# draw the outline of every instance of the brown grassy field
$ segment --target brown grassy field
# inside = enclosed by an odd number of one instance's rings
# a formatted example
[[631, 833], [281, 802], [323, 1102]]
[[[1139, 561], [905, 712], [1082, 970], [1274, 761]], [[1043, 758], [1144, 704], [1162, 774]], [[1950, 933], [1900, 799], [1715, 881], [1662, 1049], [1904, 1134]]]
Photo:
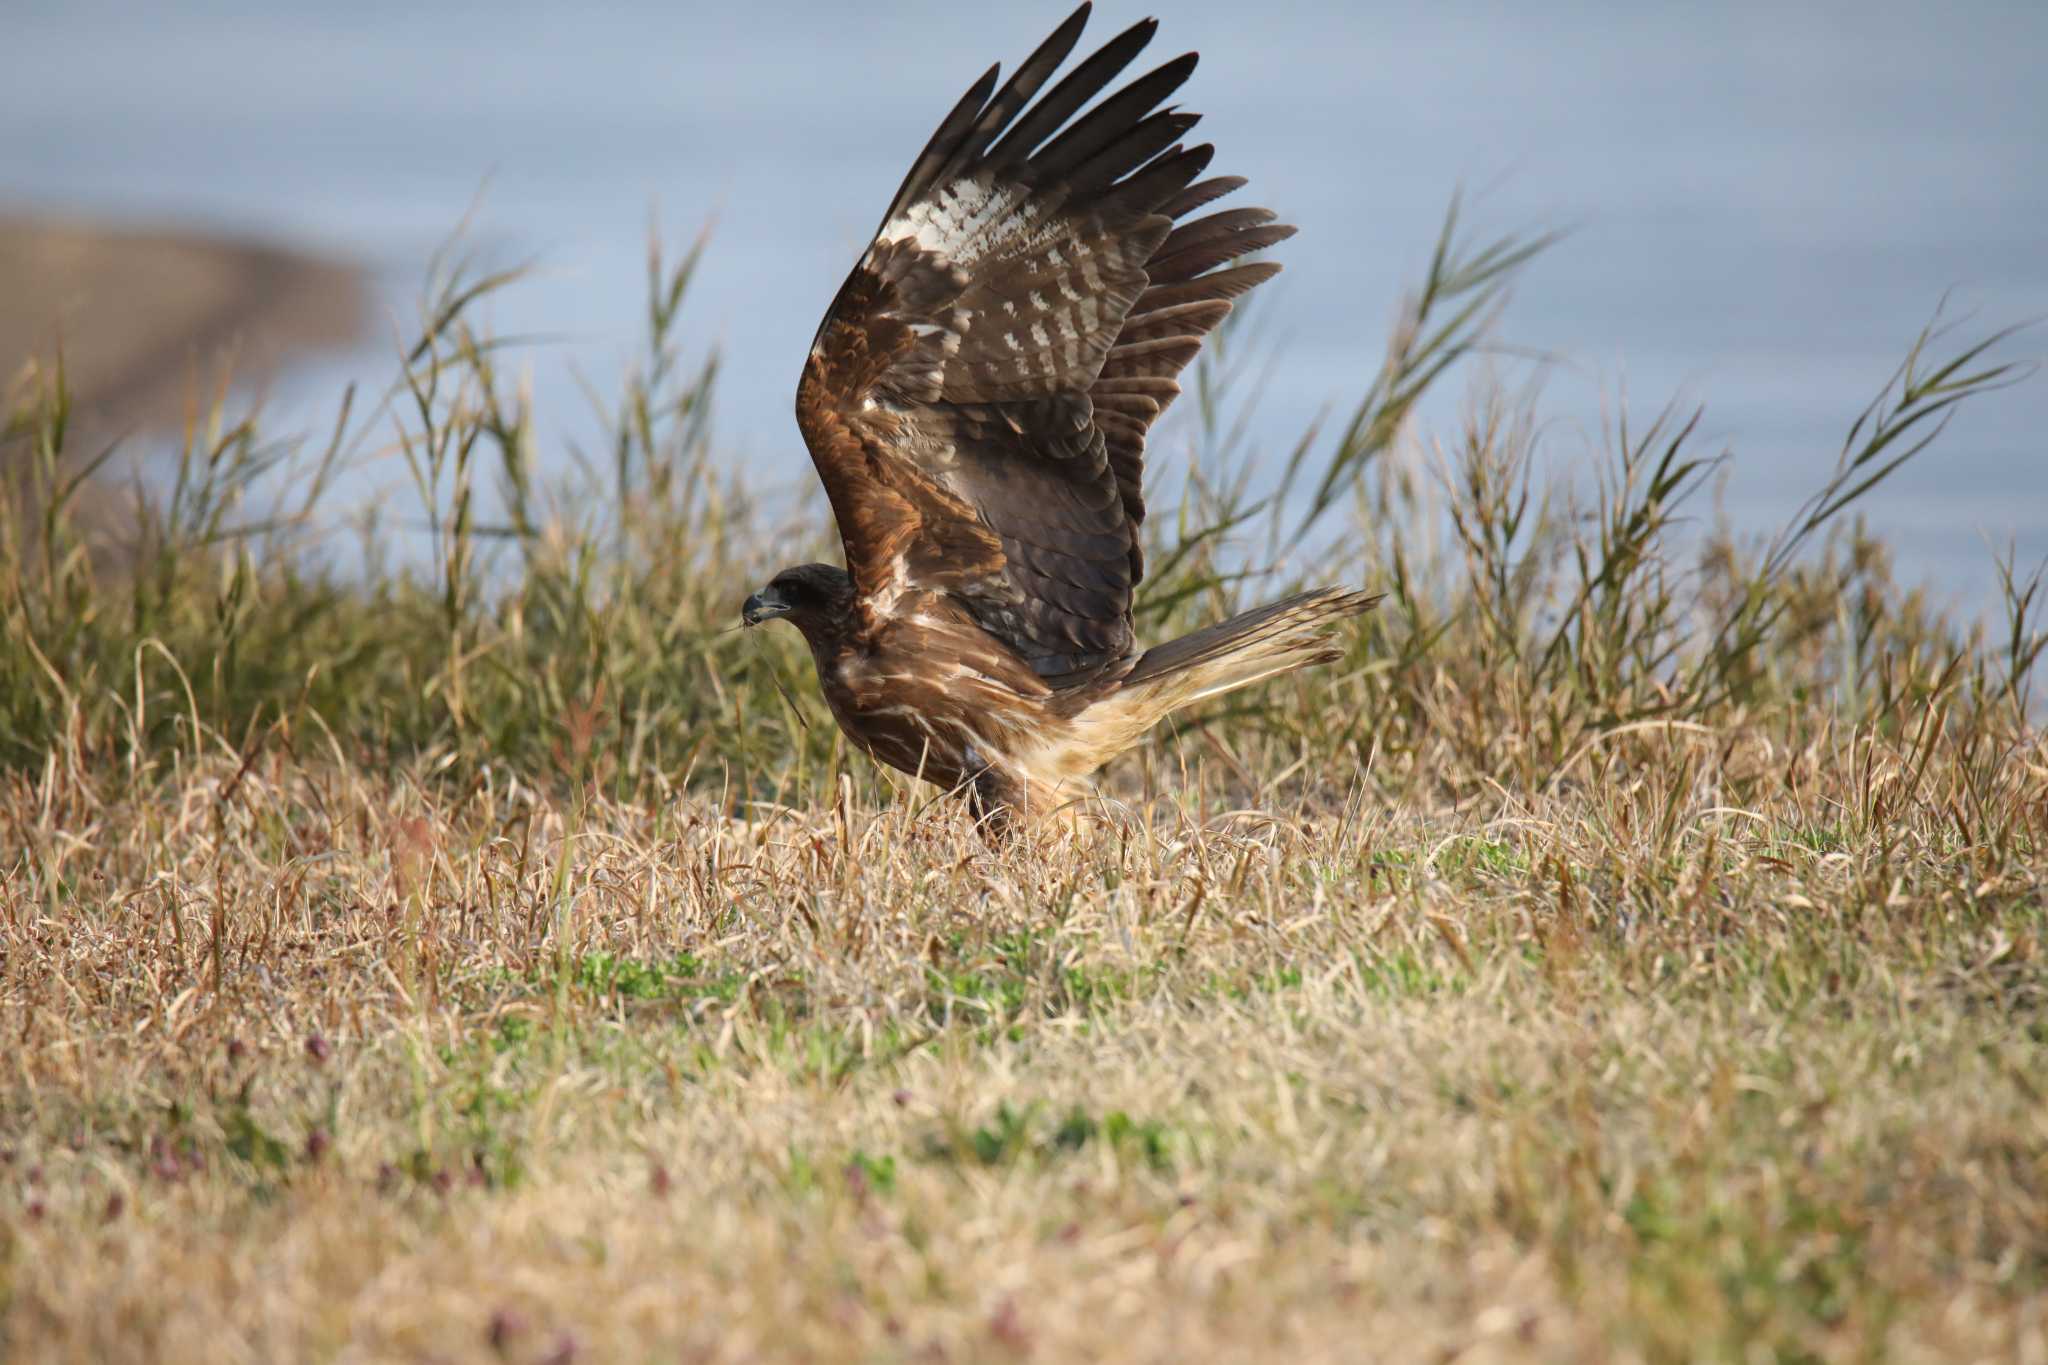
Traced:
[[[2000, 628], [1940, 620], [1843, 512], [1958, 401], [2015, 377], [1985, 346], [1931, 334], [1848, 436], [1837, 475], [1771, 539], [1681, 529], [1710, 470], [1681, 418], [1616, 431], [1591, 492], [1548, 480], [1531, 414], [1481, 381], [1464, 428], [1432, 438], [1410, 419], [1418, 393], [1477, 342], [1535, 242], [1474, 244], [1452, 229], [1351, 420], [1301, 448], [1286, 496], [1260, 509], [1243, 497], [1228, 352], [1202, 372], [1181, 509], [1162, 496], [1143, 629], [1160, 638], [1286, 585], [1259, 549], [1307, 535], [1346, 578], [1390, 592], [1340, 664], [1189, 719], [1116, 768], [1080, 826], [991, 844], [949, 803], [846, 754], [791, 636], [725, 629], [766, 569], [822, 542], [821, 511], [775, 509], [718, 471], [705, 414], [711, 370], [684, 363], [677, 318], [692, 264], [653, 262], [650, 354], [618, 405], [614, 447], [569, 486], [538, 478], [531, 413], [465, 318], [477, 276], [440, 275], [401, 381], [378, 413], [297, 454], [228, 419], [194, 435], [121, 578], [106, 577], [64, 513], [77, 464], [56, 385], [24, 390], [10, 432], [38, 471], [0, 561], [0, 1355], [19, 1360], [2048, 1360], [2048, 765], [2026, 687], [2039, 646], [2032, 583], [2012, 575]], [[323, 569], [319, 491], [360, 430], [396, 424], [429, 530], [424, 553]], [[276, 516], [253, 506], [262, 479], [290, 489]]]

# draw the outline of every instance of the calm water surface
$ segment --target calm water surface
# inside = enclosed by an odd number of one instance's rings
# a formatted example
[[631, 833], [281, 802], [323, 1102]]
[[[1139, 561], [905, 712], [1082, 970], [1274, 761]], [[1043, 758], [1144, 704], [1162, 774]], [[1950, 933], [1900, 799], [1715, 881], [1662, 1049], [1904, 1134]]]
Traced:
[[[1558, 357], [1545, 388], [1550, 457], [1581, 461], [1620, 394], [1641, 417], [1676, 395], [1705, 403], [1704, 445], [1736, 452], [1725, 503], [1739, 526], [1770, 528], [1827, 472], [1845, 429], [1944, 295], [1984, 326], [2048, 315], [2048, 4], [1831, 4], [1686, 7], [1587, 4], [1258, 5], [1193, 0], [1167, 8], [1157, 54], [1205, 53], [1187, 96], [1228, 170], [1303, 229], [1256, 321], [1274, 361], [1253, 432], [1276, 453], [1326, 404], [1346, 404], [1375, 368], [1400, 291], [1420, 270], [1449, 194], [1466, 185], [1480, 225], [1576, 229], [1528, 275], [1506, 319], [1505, 339]], [[651, 208], [679, 247], [708, 216], [717, 230], [691, 309], [696, 337], [725, 354], [719, 433], [730, 458], [792, 485], [807, 468], [788, 408], [798, 365], [820, 313], [930, 126], [985, 63], [1025, 54], [1065, 7], [702, 5], [650, 0], [604, 5], [199, 3], [164, 6], [6, 0], [0, 20], [0, 204], [256, 231], [353, 257], [373, 270], [396, 327], [430, 253], [483, 190], [475, 235], [502, 259], [535, 257], [545, 269], [491, 314], [501, 330], [549, 338], [530, 352], [549, 450], [591, 433], [577, 371], [605, 390], [634, 349]], [[2016, 540], [2023, 562], [2048, 554], [2048, 377], [1966, 410], [1940, 448], [1872, 503], [1871, 519], [1899, 544], [1905, 573], [1974, 608], [1989, 593], [1991, 545]], [[318, 428], [338, 376], [389, 377], [383, 349], [302, 374], [279, 401], [278, 421]], [[1104, 0], [1097, 39], [1145, 11]], [[2039, 331], [2009, 349], [2015, 359], [2048, 351]], [[1450, 394], [1427, 418], [1446, 430], [1457, 412]]]

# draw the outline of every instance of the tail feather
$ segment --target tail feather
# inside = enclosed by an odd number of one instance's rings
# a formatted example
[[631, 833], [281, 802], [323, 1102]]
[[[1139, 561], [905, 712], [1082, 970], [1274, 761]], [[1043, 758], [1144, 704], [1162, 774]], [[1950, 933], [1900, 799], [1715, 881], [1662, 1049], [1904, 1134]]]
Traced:
[[1302, 592], [1148, 650], [1114, 690], [1096, 698], [1072, 716], [1066, 735], [1034, 760], [1035, 776], [1053, 783], [1081, 778], [1133, 743], [1167, 714], [1184, 706], [1305, 666], [1333, 661], [1342, 655], [1333, 638], [1336, 623], [1371, 611], [1381, 597], [1334, 587]]
[[1341, 653], [1331, 637], [1335, 622], [1371, 611], [1381, 597], [1333, 587], [1304, 592], [1253, 610], [1149, 650], [1123, 680], [1122, 692], [1138, 690], [1172, 695], [1172, 708], [1242, 687], [1291, 669], [1335, 660]]

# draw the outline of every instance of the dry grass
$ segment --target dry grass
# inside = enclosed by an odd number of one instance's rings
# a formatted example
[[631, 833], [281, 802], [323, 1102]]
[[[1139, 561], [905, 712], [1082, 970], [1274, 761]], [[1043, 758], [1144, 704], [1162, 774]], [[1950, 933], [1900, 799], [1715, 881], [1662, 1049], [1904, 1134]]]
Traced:
[[[1039, 848], [991, 852], [949, 810], [918, 816], [909, 801], [735, 820], [695, 797], [648, 808], [436, 785], [270, 756], [243, 772], [231, 754], [179, 763], [137, 800], [58, 767], [9, 784], [6, 833], [37, 852], [6, 901], [7, 1325], [20, 1359], [466, 1358], [546, 1358], [567, 1342], [597, 1358], [881, 1357], [1159, 1359], [1172, 1355], [1637, 1357], [2014, 1358], [2042, 1350], [2048, 1245], [2048, 990], [2037, 857], [1997, 858], [1956, 830], [1971, 780], [1939, 742], [1912, 802], [1870, 819], [1917, 763], [1909, 749], [1857, 734], [1791, 751], [1754, 734], [1640, 739], [1625, 777], [1487, 814], [1373, 809], [1193, 819], [1176, 804]], [[1730, 769], [1790, 771], [1784, 796], [1739, 813], [1719, 804]], [[2038, 842], [2045, 777], [2036, 757], [1997, 781]], [[1867, 799], [1824, 774], [1870, 770]]]
[[[274, 543], [236, 535], [212, 492], [162, 522], [137, 582], [99, 580], [47, 503], [33, 548], [8, 559], [0, 754], [0, 1353], [19, 1360], [1119, 1359], [2048, 1360], [2048, 763], [2024, 690], [2039, 643], [2022, 583], [1999, 641], [1930, 618], [1861, 537], [1816, 556], [1712, 540], [1691, 568], [1667, 528], [1692, 474], [1679, 423], [1619, 441], [1600, 504], [1576, 510], [1532, 480], [1526, 424], [1480, 404], [1435, 493], [1385, 463], [1386, 423], [1361, 410], [1316, 514], [1360, 511], [1345, 572], [1395, 592], [1342, 666], [1270, 688], [1257, 711], [1206, 717], [1126, 763], [1085, 826], [991, 848], [954, 808], [846, 759], [789, 644], [721, 634], [771, 523], [734, 487], [709, 497], [688, 413], [652, 382], [621, 407], [616, 520], [598, 527], [548, 513], [520, 477], [530, 418], [495, 398], [488, 348], [442, 322], [413, 357], [411, 450], [436, 530], [433, 569], [325, 579]], [[1156, 546], [1155, 635], [1231, 605], [1230, 561], [1200, 536]], [[1420, 319], [1409, 318], [1375, 402], [1412, 402]], [[1188, 492], [1191, 526], [1251, 516], [1215, 479]], [[487, 517], [469, 463], [502, 436], [504, 492]], [[1852, 435], [1842, 490], [1889, 458]], [[497, 518], [513, 555], [489, 576], [484, 522]], [[49, 402], [16, 429], [52, 447]]]

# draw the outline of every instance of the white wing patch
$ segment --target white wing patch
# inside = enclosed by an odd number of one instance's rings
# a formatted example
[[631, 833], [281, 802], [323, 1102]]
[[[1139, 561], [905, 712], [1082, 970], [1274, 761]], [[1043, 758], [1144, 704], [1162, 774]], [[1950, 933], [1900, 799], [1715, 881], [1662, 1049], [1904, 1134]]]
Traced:
[[892, 243], [910, 239], [919, 248], [949, 265], [968, 266], [1027, 234], [1041, 216], [1041, 209], [1021, 186], [999, 191], [972, 178], [957, 180], [915, 204], [884, 226], [878, 239]]

